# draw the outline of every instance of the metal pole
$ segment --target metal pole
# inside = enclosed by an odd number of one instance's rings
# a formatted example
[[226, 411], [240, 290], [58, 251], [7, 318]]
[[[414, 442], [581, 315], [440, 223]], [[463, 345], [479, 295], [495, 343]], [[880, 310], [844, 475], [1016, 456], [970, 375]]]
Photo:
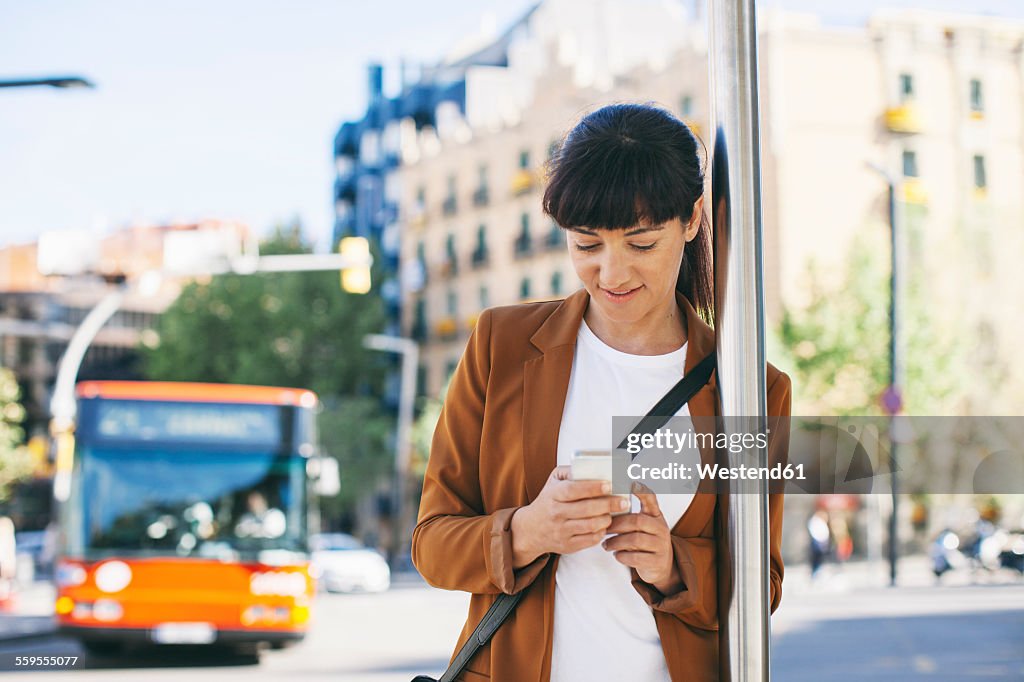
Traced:
[[[764, 305], [756, 28], [754, 0], [708, 0], [711, 107], [711, 127], [715, 135], [712, 165], [712, 211], [715, 251], [715, 323], [718, 359], [718, 383], [722, 416], [731, 417], [725, 431], [762, 429], [766, 413]], [[727, 499], [726, 556], [721, 557], [730, 574], [720, 601], [721, 679], [748, 682], [769, 680], [770, 606], [767, 482], [747, 480], [741, 489], [733, 486]], [[730, 465], [767, 466], [767, 449], [757, 448], [738, 455], [728, 455]]]
[[900, 410], [902, 401], [900, 393], [901, 380], [898, 347], [899, 330], [898, 321], [898, 262], [899, 258], [896, 216], [896, 185], [891, 178], [888, 181], [888, 211], [891, 253], [889, 317], [890, 332], [889, 345], [889, 371], [890, 385], [888, 390], [892, 397], [889, 403], [890, 421], [890, 436], [889, 440], [892, 507], [889, 523], [889, 546], [890, 586], [895, 587], [897, 583], [898, 541], [898, 506], [897, 439], [893, 437], [892, 419]]
[[392, 352], [400, 354], [402, 359], [401, 376], [401, 387], [398, 420], [396, 430], [394, 477], [392, 484], [392, 533], [390, 549], [392, 568], [399, 568], [397, 561], [401, 554], [409, 524], [406, 518], [408, 493], [408, 474], [411, 458], [411, 434], [416, 385], [419, 348], [417, 342], [406, 338], [373, 334], [364, 337], [364, 346], [371, 349]]
[[894, 419], [902, 410], [902, 361], [899, 351], [899, 265], [900, 256], [896, 209], [896, 182], [892, 175], [881, 166], [870, 162], [868, 166], [885, 180], [887, 188], [887, 212], [890, 241], [889, 331], [888, 365], [889, 384], [882, 396], [882, 406], [890, 417], [889, 434], [889, 467], [891, 478], [891, 509], [888, 532], [889, 537], [888, 552], [890, 586], [895, 587], [897, 583], [899, 539], [898, 534], [898, 499], [899, 489], [897, 457], [898, 453], [898, 440], [894, 433]]

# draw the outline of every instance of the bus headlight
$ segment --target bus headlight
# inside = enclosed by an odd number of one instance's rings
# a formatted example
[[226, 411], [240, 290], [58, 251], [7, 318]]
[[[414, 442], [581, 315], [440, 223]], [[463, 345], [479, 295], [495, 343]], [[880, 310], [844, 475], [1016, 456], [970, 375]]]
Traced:
[[126, 563], [119, 561], [109, 561], [100, 565], [95, 572], [95, 582], [97, 586], [101, 591], [109, 593], [115, 593], [120, 591], [127, 587], [131, 580], [132, 574], [130, 567]]

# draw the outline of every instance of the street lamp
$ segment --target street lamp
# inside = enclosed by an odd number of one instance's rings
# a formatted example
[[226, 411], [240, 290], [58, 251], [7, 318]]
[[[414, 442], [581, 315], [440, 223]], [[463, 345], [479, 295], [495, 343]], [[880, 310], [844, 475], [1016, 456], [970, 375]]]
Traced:
[[894, 418], [902, 409], [902, 397], [900, 387], [902, 383], [902, 358], [899, 352], [899, 321], [898, 310], [899, 294], [898, 263], [899, 259], [898, 236], [896, 216], [896, 181], [889, 172], [878, 164], [868, 162], [867, 166], [886, 181], [888, 196], [888, 219], [890, 239], [889, 338], [889, 383], [882, 395], [882, 406], [890, 417], [889, 466], [891, 478], [891, 488], [892, 506], [889, 522], [889, 542], [890, 586], [896, 587], [897, 577], [898, 543], [898, 481], [897, 452], [899, 439], [895, 437]]
[[0, 88], [32, 87], [45, 86], [61, 89], [86, 88], [91, 89], [95, 89], [95, 84], [83, 77], [77, 76], [67, 76], [65, 77], [53, 77], [47, 78], [25, 79], [0, 80]]
[[373, 334], [364, 336], [363, 345], [369, 349], [400, 354], [402, 359], [401, 376], [401, 388], [395, 448], [395, 469], [392, 490], [392, 527], [390, 552], [392, 568], [397, 568], [397, 561], [400, 555], [404, 538], [405, 522], [405, 504], [407, 496], [407, 476], [411, 457], [410, 442], [414, 401], [416, 392], [416, 377], [418, 362], [419, 346], [414, 340], [401, 337]]

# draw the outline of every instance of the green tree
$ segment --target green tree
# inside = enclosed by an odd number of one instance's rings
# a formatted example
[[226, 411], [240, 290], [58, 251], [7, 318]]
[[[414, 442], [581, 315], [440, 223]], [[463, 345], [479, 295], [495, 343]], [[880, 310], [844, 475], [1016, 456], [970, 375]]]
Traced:
[[26, 413], [20, 402], [20, 389], [13, 372], [0, 366], [0, 502], [6, 501], [14, 484], [30, 475], [32, 470], [32, 459], [28, 450], [24, 445], [24, 432], [21, 426]]
[[[382, 301], [374, 292], [362, 296], [341, 291], [337, 271], [245, 275], [222, 275], [187, 285], [158, 322], [156, 345], [143, 349], [145, 375], [152, 380], [199, 381], [310, 388], [321, 397], [322, 409], [318, 422], [324, 450], [339, 459], [343, 491], [337, 498], [322, 501], [324, 516], [336, 516], [351, 505], [363, 489], [373, 485], [374, 479], [389, 470], [391, 449], [387, 443], [394, 419], [379, 408], [386, 358], [361, 346], [365, 334], [379, 332], [385, 322]], [[279, 228], [259, 247], [262, 255], [311, 253], [297, 224]]]
[[[862, 234], [853, 240], [840, 283], [827, 284], [815, 263], [808, 263], [809, 303], [803, 308], [785, 308], [777, 331], [785, 368], [794, 374], [794, 414], [817, 415], [882, 415], [879, 397], [889, 382], [889, 254], [887, 245]], [[930, 415], [943, 414], [965, 384], [963, 343], [937, 325], [926, 296], [926, 286], [921, 270], [908, 263], [900, 311], [901, 344], [904, 362], [903, 399], [907, 414]]]

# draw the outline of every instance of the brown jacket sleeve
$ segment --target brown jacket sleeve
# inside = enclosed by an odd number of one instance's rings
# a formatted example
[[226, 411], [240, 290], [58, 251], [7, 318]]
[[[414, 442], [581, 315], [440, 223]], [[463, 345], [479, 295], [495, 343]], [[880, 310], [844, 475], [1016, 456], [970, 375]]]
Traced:
[[412, 561], [427, 582], [436, 587], [479, 594], [516, 593], [532, 583], [550, 559], [550, 555], [543, 555], [527, 566], [513, 571], [511, 521], [517, 506], [485, 513], [479, 481], [479, 468], [486, 390], [491, 368], [490, 346], [492, 314], [486, 309], [480, 316], [460, 362], [452, 378], [433, 438], [423, 485], [418, 522], [412, 537]]
[[[672, 535], [675, 562], [684, 586], [682, 590], [671, 595], [664, 595], [653, 586], [640, 579], [636, 571], [632, 569], [632, 584], [639, 594], [656, 610], [672, 614], [690, 626], [710, 630], [718, 629], [717, 577], [715, 539], [706, 535], [694, 537], [683, 537]], [[768, 441], [768, 466], [781, 462], [784, 466], [788, 459], [789, 433], [788, 426], [791, 407], [791, 382], [786, 374], [780, 372], [767, 390], [768, 417], [786, 417], [770, 421], [771, 430]], [[781, 553], [783, 510], [783, 493], [769, 493], [770, 593], [770, 608], [773, 613], [780, 604], [784, 569]]]

